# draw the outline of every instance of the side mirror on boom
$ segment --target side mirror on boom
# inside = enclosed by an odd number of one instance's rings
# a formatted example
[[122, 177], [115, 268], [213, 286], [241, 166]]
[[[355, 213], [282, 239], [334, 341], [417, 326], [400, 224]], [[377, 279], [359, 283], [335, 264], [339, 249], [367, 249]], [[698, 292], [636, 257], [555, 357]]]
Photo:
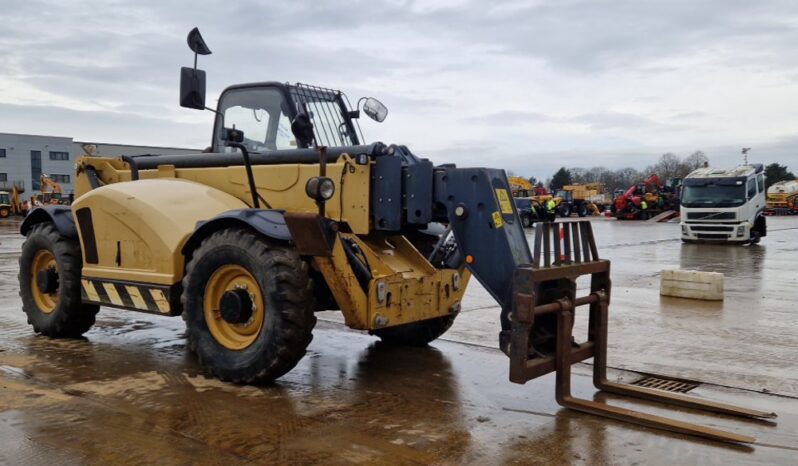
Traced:
[[194, 68], [181, 67], [180, 94], [180, 104], [182, 107], [202, 110], [206, 108], [205, 104], [206, 84], [206, 75], [204, 70], [197, 69], [197, 56], [212, 54], [201, 35], [198, 28], [194, 27], [189, 33], [187, 39], [188, 46], [194, 53]]

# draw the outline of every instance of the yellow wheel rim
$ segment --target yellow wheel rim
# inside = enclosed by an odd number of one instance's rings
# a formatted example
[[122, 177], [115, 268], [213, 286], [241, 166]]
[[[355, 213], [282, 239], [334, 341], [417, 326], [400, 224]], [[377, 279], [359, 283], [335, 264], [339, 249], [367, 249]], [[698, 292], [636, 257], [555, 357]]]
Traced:
[[[225, 265], [216, 270], [207, 282], [204, 293], [203, 304], [204, 317], [208, 328], [215, 340], [224, 347], [231, 350], [241, 350], [250, 346], [257, 338], [263, 326], [265, 309], [263, 296], [260, 288], [254, 277], [244, 268], [238, 265]], [[253, 305], [252, 315], [246, 323], [236, 324], [225, 321], [222, 317], [220, 309], [221, 300], [224, 293], [236, 289], [243, 289], [248, 293]]]
[[48, 314], [52, 312], [56, 307], [58, 303], [58, 288], [52, 293], [45, 293], [40, 290], [37, 278], [39, 273], [47, 270], [52, 269], [58, 272], [58, 267], [53, 253], [48, 250], [39, 250], [34, 257], [32, 267], [32, 275], [31, 279], [33, 296], [35, 302], [39, 310]]

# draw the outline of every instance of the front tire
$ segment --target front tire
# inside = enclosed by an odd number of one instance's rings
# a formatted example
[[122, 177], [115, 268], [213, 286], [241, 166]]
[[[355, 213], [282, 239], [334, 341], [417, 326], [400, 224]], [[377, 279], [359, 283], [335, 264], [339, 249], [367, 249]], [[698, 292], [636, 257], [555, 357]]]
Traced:
[[9, 217], [11, 212], [10, 209], [10, 208], [3, 206], [5, 207], [0, 207], [0, 218], [5, 218]]
[[559, 212], [561, 217], [563, 217], [567, 218], [571, 216], [571, 209], [570, 205], [566, 204], [561, 204], [559, 208]]
[[522, 214], [524, 215], [521, 215], [521, 222], [523, 227], [526, 228], [531, 228], [533, 224], [533, 222], [531, 216], [526, 214]]
[[238, 383], [265, 383], [273, 381], [291, 370], [303, 357], [312, 338], [312, 330], [315, 325], [313, 289], [307, 265], [292, 248], [274, 244], [246, 229], [232, 228], [213, 233], [196, 249], [186, 268], [181, 299], [189, 346], [197, 355], [201, 365], [212, 375], [222, 380]]
[[457, 314], [439, 317], [431, 319], [371, 331], [370, 333], [378, 337], [384, 342], [391, 345], [412, 346], [425, 346], [443, 335], [452, 325]]
[[51, 222], [33, 225], [23, 244], [19, 262], [19, 273], [20, 295], [29, 324], [33, 326], [35, 332], [48, 336], [58, 338], [64, 337], [78, 338], [94, 324], [99, 305], [81, 303], [81, 280], [82, 258], [79, 244], [60, 235]]

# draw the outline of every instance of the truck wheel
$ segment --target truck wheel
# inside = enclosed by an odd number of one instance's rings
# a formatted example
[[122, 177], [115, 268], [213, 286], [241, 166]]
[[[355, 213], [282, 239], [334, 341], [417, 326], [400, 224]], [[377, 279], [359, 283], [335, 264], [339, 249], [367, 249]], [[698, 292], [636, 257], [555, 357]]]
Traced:
[[528, 228], [532, 227], [533, 223], [531, 216], [525, 214], [521, 216], [521, 221], [522, 225], [524, 228]]
[[456, 314], [444, 316], [412, 323], [370, 331], [371, 334], [379, 337], [383, 342], [394, 345], [409, 346], [425, 346], [438, 338], [446, 332], [453, 324]]
[[585, 217], [587, 214], [588, 209], [586, 204], [580, 204], [577, 209], [577, 215], [580, 217]]
[[210, 374], [222, 380], [240, 383], [260, 383], [273, 381], [291, 370], [304, 355], [312, 337], [312, 330], [315, 324], [313, 289], [307, 265], [292, 248], [273, 244], [246, 229], [232, 228], [212, 233], [195, 251], [186, 268], [181, 299], [189, 346], [197, 355], [200, 363]]
[[560, 216], [565, 217], [567, 217], [566, 218], [571, 216], [571, 209], [570, 205], [566, 204], [561, 204], [559, 210]]
[[51, 223], [41, 223], [33, 226], [23, 244], [19, 264], [19, 273], [20, 295], [23, 305], [23, 310], [27, 315], [29, 324], [33, 326], [35, 332], [52, 337], [79, 337], [95, 323], [95, 316], [99, 309], [98, 305], [81, 303], [81, 280], [82, 258], [79, 244], [60, 235]]
[[10, 216], [10, 210], [9, 208], [4, 206], [5, 207], [0, 207], [0, 218], [6, 218]]

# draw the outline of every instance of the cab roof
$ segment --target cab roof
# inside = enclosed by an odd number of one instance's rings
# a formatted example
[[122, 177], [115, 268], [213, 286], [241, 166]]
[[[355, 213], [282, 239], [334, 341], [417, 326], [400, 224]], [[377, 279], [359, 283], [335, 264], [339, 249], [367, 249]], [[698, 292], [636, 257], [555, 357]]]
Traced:
[[747, 177], [763, 171], [763, 166], [760, 164], [755, 164], [751, 165], [742, 165], [732, 168], [700, 168], [690, 173], [686, 178], [716, 178], [739, 177]]

